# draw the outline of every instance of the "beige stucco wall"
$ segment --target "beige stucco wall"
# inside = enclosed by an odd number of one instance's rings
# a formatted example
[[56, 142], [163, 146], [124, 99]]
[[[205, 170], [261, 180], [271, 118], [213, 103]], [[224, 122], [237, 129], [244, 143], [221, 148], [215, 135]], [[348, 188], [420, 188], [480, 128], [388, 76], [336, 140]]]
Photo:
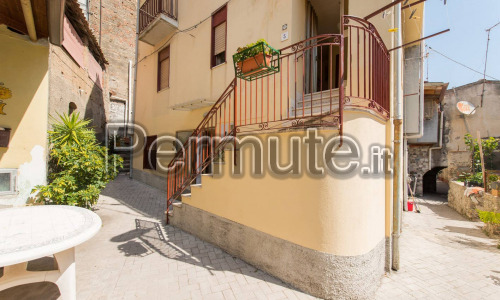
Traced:
[[[226, 64], [210, 69], [210, 19], [190, 31], [168, 36], [155, 47], [139, 42], [139, 55], [135, 120], [146, 129], [148, 135], [174, 134], [177, 130], [188, 130], [196, 128], [208, 108], [187, 112], [170, 110], [170, 106], [197, 99], [216, 100], [234, 77], [234, 72], [231, 55], [240, 46], [264, 37], [274, 47], [279, 49], [305, 38], [305, 23], [306, 1], [301, 0], [249, 1], [234, 0], [228, 3], [228, 31]], [[196, 24], [220, 7], [226, 1], [206, 1], [191, 0], [187, 1], [179, 1], [179, 29], [184, 29]], [[157, 79], [157, 51], [168, 44], [171, 48], [171, 69], [170, 88], [157, 93], [156, 89]], [[389, 3], [385, 0], [368, 1], [362, 0], [350, 0], [346, 7], [347, 14], [363, 17]], [[380, 14], [369, 20], [376, 26], [388, 49], [393, 47], [395, 33], [388, 32], [393, 26], [394, 9], [388, 9], [393, 13], [383, 18]], [[385, 203], [381, 204], [385, 218], [385, 236], [389, 238], [392, 228], [392, 178], [388, 178], [380, 185], [384, 187]], [[392, 145], [393, 128], [392, 119], [385, 123], [383, 139], [379, 142]], [[283, 42], [279, 41], [282, 24], [287, 24], [290, 38]], [[142, 170], [142, 153], [136, 153], [133, 163], [134, 168]], [[390, 81], [391, 91], [391, 112], [394, 98], [394, 78], [391, 71]], [[391, 52], [391, 70], [395, 70], [394, 57], [395, 52]], [[360, 140], [364, 133], [352, 131]], [[329, 249], [341, 253], [346, 249]], [[315, 184], [328, 186], [327, 181]], [[371, 132], [368, 127], [362, 131]], [[409, 26], [410, 31], [416, 28]], [[346, 130], [350, 130], [347, 123]], [[196, 10], [190, 9], [196, 6]]]
[[[188, 32], [166, 36], [164, 40], [154, 47], [139, 41], [139, 57], [137, 81], [137, 96], [135, 114], [135, 121], [146, 129], [148, 135], [173, 134], [179, 130], [192, 130], [196, 127], [209, 107], [188, 112], [171, 110], [171, 106], [178, 104], [201, 99], [216, 101], [224, 90], [234, 78], [234, 68], [232, 62], [232, 55], [237, 48], [262, 38], [266, 39], [273, 47], [279, 49], [305, 38], [305, 0], [243, 1], [230, 1], [228, 7], [227, 44], [226, 63], [210, 69], [210, 53], [211, 23], [209, 19]], [[208, 1], [190, 0], [188, 1], [179, 1], [179, 29], [185, 29], [208, 17], [227, 1]], [[157, 93], [157, 51], [170, 44], [171, 70], [170, 68], [170, 87]], [[287, 24], [290, 38], [281, 42], [282, 24]], [[134, 168], [142, 169], [142, 154], [138, 153], [134, 160]]]
[[[311, 249], [337, 255], [351, 256], [364, 254], [373, 249], [384, 237], [385, 215], [385, 193], [384, 177], [363, 177], [357, 174], [349, 178], [335, 178], [329, 175], [315, 179], [305, 172], [306, 145], [302, 144], [302, 176], [296, 178], [271, 176], [265, 162], [266, 179], [250, 177], [251, 147], [245, 145], [239, 153], [245, 159], [243, 168], [245, 172], [243, 178], [233, 178], [226, 174], [232, 165], [230, 161], [232, 152], [227, 153], [223, 174], [212, 177], [203, 176], [201, 187], [191, 187], [191, 197], [183, 197], [183, 201], [187, 204], [271, 235]], [[345, 116], [345, 133], [354, 136], [359, 141], [362, 154], [361, 165], [369, 165], [369, 146], [376, 143], [383, 144], [385, 139], [385, 122], [381, 122], [378, 117], [362, 112], [347, 112]], [[280, 139], [280, 164], [284, 165], [289, 163], [289, 140], [291, 136], [305, 136], [305, 131], [273, 134]], [[337, 136], [336, 130], [320, 130], [321, 135], [325, 137], [324, 143], [318, 146], [318, 153], [322, 153], [328, 137]], [[267, 149], [266, 134], [258, 135], [263, 141], [264, 149]]]
[[46, 40], [35, 43], [29, 41], [28, 36], [21, 36], [11, 32], [3, 24], [0, 28], [0, 51], [2, 58], [0, 70], [0, 80], [4, 86], [12, 91], [12, 97], [3, 101], [6, 105], [3, 110], [6, 115], [0, 115], [0, 127], [11, 128], [10, 142], [8, 148], [0, 148], [0, 168], [13, 168], [18, 170], [17, 179], [18, 194], [0, 198], [0, 204], [13, 205], [21, 205], [25, 202], [29, 193], [34, 185], [44, 183], [46, 174], [47, 113], [48, 101], [48, 45]]

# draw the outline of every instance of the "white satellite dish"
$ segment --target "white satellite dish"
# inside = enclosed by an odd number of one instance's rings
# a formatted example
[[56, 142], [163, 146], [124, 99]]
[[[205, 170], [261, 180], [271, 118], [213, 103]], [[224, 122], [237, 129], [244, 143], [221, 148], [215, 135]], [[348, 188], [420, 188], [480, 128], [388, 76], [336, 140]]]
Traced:
[[457, 108], [462, 114], [467, 115], [471, 115], [475, 113], [476, 108], [471, 102], [467, 101], [459, 101], [457, 104]]

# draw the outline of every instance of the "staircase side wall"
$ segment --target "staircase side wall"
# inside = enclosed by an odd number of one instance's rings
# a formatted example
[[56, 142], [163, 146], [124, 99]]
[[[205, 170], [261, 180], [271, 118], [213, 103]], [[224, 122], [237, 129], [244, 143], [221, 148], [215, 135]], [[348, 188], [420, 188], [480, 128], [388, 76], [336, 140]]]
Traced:
[[[233, 165], [231, 160], [233, 151], [226, 151], [224, 169], [212, 177], [203, 177], [201, 187], [192, 188], [190, 197], [183, 197], [182, 207], [174, 209], [172, 224], [222, 248], [229, 252], [299, 288], [316, 296], [330, 298], [352, 295], [362, 298], [373, 294], [384, 271], [385, 247], [385, 222], [386, 176], [361, 175], [357, 169], [352, 176], [312, 176], [306, 172], [308, 145], [301, 143], [302, 171], [300, 176], [282, 176], [272, 175], [267, 162], [263, 163], [265, 174], [259, 177], [251, 175], [251, 147], [243, 146], [238, 153], [243, 159], [243, 175], [239, 179], [228, 173]], [[358, 142], [361, 156], [361, 166], [369, 166], [371, 146], [385, 144], [386, 124], [370, 114], [362, 112], [348, 112], [345, 116], [345, 134], [351, 136]], [[279, 138], [280, 150], [280, 166], [289, 164], [289, 139], [293, 136], [305, 138], [307, 131], [271, 134]], [[318, 144], [317, 153], [322, 153], [329, 137], [338, 136], [338, 131], [322, 129], [318, 133], [324, 140]], [[264, 157], [269, 153], [266, 139], [270, 134], [256, 136], [263, 141]]]

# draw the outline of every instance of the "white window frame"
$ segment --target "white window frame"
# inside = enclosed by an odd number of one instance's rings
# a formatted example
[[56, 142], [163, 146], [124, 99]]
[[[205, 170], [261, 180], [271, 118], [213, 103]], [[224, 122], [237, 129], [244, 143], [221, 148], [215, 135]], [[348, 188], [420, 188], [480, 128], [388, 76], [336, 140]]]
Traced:
[[15, 194], [17, 190], [16, 185], [17, 173], [17, 169], [0, 169], [0, 173], [9, 173], [11, 174], [10, 181], [10, 190], [8, 191], [0, 191], [0, 195], [8, 195]]

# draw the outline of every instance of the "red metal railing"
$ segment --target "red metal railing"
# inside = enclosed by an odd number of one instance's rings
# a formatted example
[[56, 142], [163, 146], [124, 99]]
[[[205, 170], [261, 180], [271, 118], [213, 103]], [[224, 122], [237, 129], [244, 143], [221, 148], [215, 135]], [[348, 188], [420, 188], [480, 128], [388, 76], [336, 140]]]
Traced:
[[[173, 200], [178, 198], [200, 174], [210, 170], [212, 162], [220, 156], [225, 146], [234, 141], [236, 134], [286, 128], [319, 126], [338, 127], [342, 136], [344, 105], [371, 109], [385, 118], [389, 117], [389, 70], [390, 57], [382, 40], [373, 25], [359, 18], [344, 15], [342, 26], [346, 34], [346, 38], [341, 34], [329, 34], [317, 36], [286, 47], [280, 50], [280, 72], [254, 81], [247, 81], [236, 78], [229, 85], [198, 126], [184, 145], [184, 150], [178, 151], [170, 163], [167, 175], [167, 215]], [[348, 56], [344, 56], [346, 46]]]
[[280, 50], [281, 54], [279, 60], [280, 72], [269, 76], [252, 81], [238, 80], [237, 92], [238, 96], [236, 124], [237, 132], [248, 132], [305, 126], [311, 127], [316, 126], [339, 126], [342, 113], [341, 109], [344, 90], [340, 88], [343, 84], [341, 77], [343, 66], [335, 63], [336, 57], [341, 55], [343, 44], [342, 34], [326, 34], [311, 38], [289, 46]]
[[184, 142], [183, 149], [179, 150], [169, 164], [167, 174], [167, 224], [168, 222], [168, 213], [173, 200], [178, 198], [185, 189], [201, 174], [210, 167], [213, 161], [221, 155], [225, 145], [234, 140], [233, 138], [236, 134], [235, 123], [237, 96], [235, 92], [236, 86], [236, 79], [234, 79], [226, 89], [185, 143]]
[[163, 13], [164, 14], [177, 21], [178, 0], [147, 0], [140, 8], [139, 17], [139, 32], [141, 32], [159, 15]]
[[347, 41], [345, 46], [347, 55], [346, 80], [346, 105], [353, 107], [367, 107], [374, 110], [385, 118], [389, 118], [390, 102], [390, 56], [386, 47], [382, 39], [374, 26], [369, 22], [363, 19], [352, 16], [343, 16], [343, 26]]

